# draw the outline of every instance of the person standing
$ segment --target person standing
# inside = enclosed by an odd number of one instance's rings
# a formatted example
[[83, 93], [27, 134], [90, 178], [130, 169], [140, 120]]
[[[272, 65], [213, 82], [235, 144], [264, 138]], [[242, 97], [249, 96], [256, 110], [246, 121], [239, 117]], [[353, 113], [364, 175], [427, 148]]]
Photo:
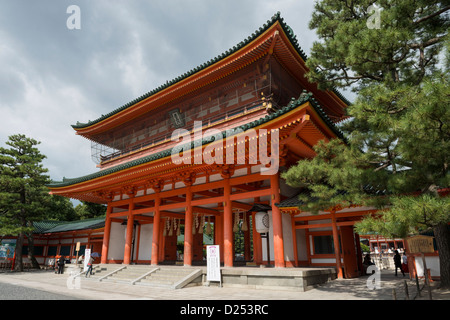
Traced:
[[61, 256], [58, 260], [58, 272], [56, 273], [60, 274], [63, 274], [64, 270], [65, 259], [64, 256]]
[[404, 273], [409, 273], [408, 262], [407, 258], [406, 251], [403, 252], [402, 261], [402, 269]]
[[397, 276], [397, 269], [399, 268], [403, 275], [404, 277], [405, 275], [405, 274], [402, 268], [401, 256], [400, 255], [398, 251], [399, 250], [395, 250], [395, 253], [393, 259], [394, 259], [395, 271], [395, 276]]

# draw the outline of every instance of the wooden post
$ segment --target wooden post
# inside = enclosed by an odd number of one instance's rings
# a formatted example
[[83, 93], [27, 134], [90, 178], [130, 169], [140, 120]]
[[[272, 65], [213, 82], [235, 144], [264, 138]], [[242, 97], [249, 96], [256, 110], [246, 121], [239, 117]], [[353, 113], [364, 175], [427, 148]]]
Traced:
[[224, 243], [224, 267], [233, 267], [233, 245], [234, 239], [232, 227], [232, 204], [230, 199], [231, 193], [231, 189], [229, 176], [224, 179], [224, 213], [223, 217]]
[[335, 213], [334, 209], [331, 213], [332, 224], [333, 236], [336, 264], [337, 272], [337, 276], [339, 279], [343, 279], [343, 275], [341, 263], [340, 247], [339, 242], [339, 236], [337, 228], [335, 214]]
[[109, 248], [110, 235], [111, 227], [111, 218], [110, 216], [112, 209], [111, 205], [108, 205], [107, 207], [105, 223], [104, 235], [103, 237], [102, 248], [101, 263], [106, 265], [107, 261], [108, 254]]
[[411, 300], [409, 299], [409, 295], [408, 286], [406, 280], [404, 280], [405, 294], [405, 299], [407, 300]]
[[279, 208], [275, 204], [280, 202], [279, 179], [279, 175], [278, 173], [271, 176], [270, 180], [271, 186], [272, 202], [271, 200], [272, 208], [273, 236], [274, 252], [274, 257], [275, 267], [281, 268], [285, 268], [284, 251], [283, 231], [282, 224], [282, 215]]
[[292, 232], [292, 236], [294, 255], [294, 267], [298, 267], [298, 256], [297, 239], [295, 225], [295, 221], [293, 213], [291, 216]]
[[124, 256], [123, 264], [130, 264], [131, 262], [131, 255], [133, 236], [134, 223], [134, 219], [133, 212], [135, 204], [134, 203], [134, 194], [130, 194], [129, 206], [128, 213], [127, 224], [125, 245]]
[[416, 287], [417, 287], [418, 296], [421, 297], [421, 292], [418, 278], [417, 271], [415, 274]]
[[160, 208], [161, 201], [159, 192], [156, 192], [155, 207], [153, 223], [152, 249], [151, 264], [153, 265], [157, 265], [159, 261], [159, 248], [160, 246], [159, 237], [161, 223], [160, 212], [159, 206]]
[[259, 265], [262, 263], [262, 250], [261, 235], [256, 231], [255, 222], [255, 212], [252, 212], [252, 225], [253, 245], [253, 262]]
[[184, 266], [192, 266], [193, 249], [193, 236], [192, 232], [193, 220], [193, 215], [191, 202], [192, 198], [192, 192], [190, 184], [187, 189], [186, 196], [186, 210], [185, 219], [184, 238], [185, 236], [184, 243]]
[[424, 275], [424, 280], [426, 285], [428, 289], [428, 294], [429, 300], [432, 300], [432, 296], [430, 283], [429, 279], [428, 270], [424, 253], [422, 251], [421, 255], [423, 263]]

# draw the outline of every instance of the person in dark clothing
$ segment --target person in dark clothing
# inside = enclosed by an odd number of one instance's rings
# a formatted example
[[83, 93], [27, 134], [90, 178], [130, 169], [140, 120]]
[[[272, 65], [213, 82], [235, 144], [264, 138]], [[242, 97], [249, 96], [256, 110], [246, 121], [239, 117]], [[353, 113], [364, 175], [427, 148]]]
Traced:
[[364, 258], [363, 263], [364, 274], [367, 274], [367, 268], [372, 265], [374, 265], [374, 263], [373, 263], [369, 253], [367, 253]]
[[399, 250], [395, 250], [395, 254], [393, 258], [394, 259], [395, 271], [395, 276], [397, 276], [397, 269], [399, 268], [403, 275], [404, 277], [405, 275], [405, 274], [402, 268], [401, 256], [400, 255], [398, 251]]
[[63, 274], [64, 270], [65, 259], [62, 255], [58, 260], [58, 272], [56, 273], [60, 274]]

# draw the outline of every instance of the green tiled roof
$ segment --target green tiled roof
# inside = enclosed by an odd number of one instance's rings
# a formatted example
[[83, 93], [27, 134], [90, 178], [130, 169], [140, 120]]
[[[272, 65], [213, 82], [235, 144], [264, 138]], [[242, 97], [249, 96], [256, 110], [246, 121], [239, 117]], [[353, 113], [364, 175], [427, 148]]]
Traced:
[[[83, 123], [77, 122], [77, 124], [71, 126], [75, 129], [82, 129], [100, 122], [122, 111], [171, 86], [212, 65], [236, 52], [257, 38], [277, 22], [279, 22], [292, 44], [303, 60], [307, 61], [307, 57], [303, 50], [299, 46], [296, 36], [290, 26], [285, 23], [283, 18], [281, 18], [279, 11], [270, 20], [257, 30], [250, 36], [232, 48], [224, 52], [220, 55], [194, 68], [170, 81], [168, 81], [164, 84], [141, 96], [114, 110], [105, 115], [103, 115], [97, 119], [92, 121], [89, 120], [88, 123]], [[332, 90], [341, 100], [348, 105], [351, 103], [340, 93], [336, 90]]]
[[[290, 103], [286, 106], [269, 115], [232, 129], [227, 130], [222, 132], [223, 138], [230, 136], [233, 136], [233, 132], [237, 133], [246, 131], [270, 121], [298, 107], [307, 102], [310, 102], [314, 109], [331, 130], [341, 139], [345, 140], [343, 133], [337, 128], [314, 98], [312, 94], [304, 91], [298, 99], [292, 98]], [[68, 179], [64, 178], [64, 180], [60, 182], [52, 182], [46, 186], [50, 188], [54, 188], [63, 187], [87, 181], [114, 173], [163, 158], [172, 155], [172, 149], [160, 151], [160, 152], [137, 159], [91, 174], [77, 178]], [[190, 147], [193, 148], [213, 142], [215, 138], [215, 135], [201, 139], [202, 141], [197, 140], [190, 143]], [[188, 149], [186, 144], [182, 146], [178, 146], [181, 152], [181, 148]]]
[[105, 223], [105, 216], [101, 217], [75, 221], [44, 221], [36, 222], [33, 224], [35, 228], [35, 233], [41, 233], [39, 234], [48, 233], [52, 233], [72, 231], [81, 230], [96, 229], [104, 227]]
[[37, 233], [45, 233], [45, 231], [51, 229], [60, 224], [65, 223], [64, 221], [53, 221], [49, 220], [51, 221], [43, 221], [33, 222], [33, 226], [35, 230], [34, 232]]

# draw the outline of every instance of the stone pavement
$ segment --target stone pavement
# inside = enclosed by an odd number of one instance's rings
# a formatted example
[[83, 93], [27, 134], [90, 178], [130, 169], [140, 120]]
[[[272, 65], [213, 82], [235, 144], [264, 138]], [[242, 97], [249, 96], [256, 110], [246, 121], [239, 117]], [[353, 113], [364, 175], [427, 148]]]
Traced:
[[[367, 276], [354, 279], [337, 279], [304, 292], [277, 290], [272, 289], [268, 290], [244, 288], [243, 287], [193, 286], [175, 290], [166, 288], [131, 285], [123, 283], [99, 282], [92, 279], [87, 279], [82, 276], [78, 284], [70, 278], [68, 274], [59, 275], [49, 271], [8, 272], [0, 274], [0, 287], [2, 283], [13, 284], [74, 297], [79, 299], [94, 300], [197, 300], [201, 301], [214, 300], [335, 300], [393, 300], [393, 288], [397, 300], [405, 300], [404, 280], [407, 280], [410, 299], [423, 300], [428, 300], [428, 292], [424, 290], [421, 297], [417, 296], [416, 284], [407, 277], [395, 277], [392, 270], [382, 270], [380, 278], [380, 288], [370, 290], [367, 286]], [[450, 300], [450, 290], [444, 291], [437, 288], [438, 282], [433, 282], [432, 300]]]

